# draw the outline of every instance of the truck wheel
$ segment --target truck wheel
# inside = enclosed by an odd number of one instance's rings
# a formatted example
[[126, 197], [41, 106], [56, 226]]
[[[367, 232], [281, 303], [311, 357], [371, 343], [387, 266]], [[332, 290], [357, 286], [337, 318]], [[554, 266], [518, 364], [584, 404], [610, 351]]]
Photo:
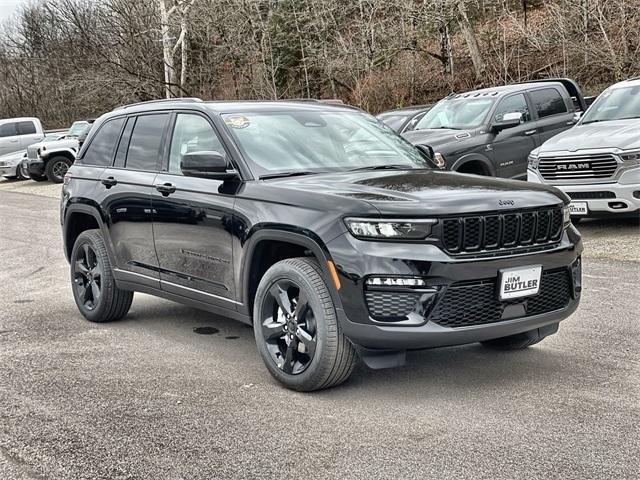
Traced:
[[121, 319], [128, 313], [133, 299], [133, 292], [120, 289], [116, 286], [105, 244], [100, 230], [95, 229], [82, 232], [78, 237], [74, 245], [71, 256], [71, 277], [73, 294], [77, 307], [86, 319], [93, 322], [107, 322]]
[[557, 332], [557, 324], [544, 328], [549, 333], [541, 333], [541, 329], [535, 329], [522, 333], [500, 338], [484, 341], [480, 343], [484, 346], [498, 350], [516, 350], [523, 349], [538, 343], [551, 334]]
[[50, 159], [47, 163], [45, 169], [45, 175], [51, 182], [56, 183], [63, 183], [64, 177], [72, 163], [68, 158], [61, 156], [57, 156]]
[[358, 360], [354, 347], [342, 333], [331, 296], [318, 263], [308, 258], [294, 258], [281, 261], [272, 266], [261, 279], [255, 298], [253, 319], [255, 337], [260, 355], [271, 375], [288, 388], [300, 391], [311, 391], [332, 387], [345, 381], [350, 375]]

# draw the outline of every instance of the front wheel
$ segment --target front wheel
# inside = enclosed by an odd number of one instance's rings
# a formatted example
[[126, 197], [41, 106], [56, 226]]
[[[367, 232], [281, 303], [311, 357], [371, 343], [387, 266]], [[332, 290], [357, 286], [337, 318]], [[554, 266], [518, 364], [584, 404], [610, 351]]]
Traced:
[[64, 177], [72, 163], [68, 158], [62, 156], [58, 156], [50, 159], [47, 163], [45, 169], [45, 175], [51, 182], [56, 183], [63, 183]]
[[120, 289], [116, 285], [105, 244], [100, 229], [83, 231], [78, 237], [74, 245], [71, 256], [71, 276], [74, 299], [79, 310], [86, 319], [93, 322], [107, 322], [120, 319], [128, 313], [133, 299], [133, 292]]
[[357, 362], [357, 354], [349, 340], [342, 334], [332, 299], [318, 263], [308, 258], [293, 258], [281, 261], [272, 266], [263, 276], [258, 287], [254, 304], [254, 332], [259, 352], [271, 375], [288, 388], [300, 391], [311, 391], [332, 387], [345, 381], [350, 375]]
[[17, 167], [16, 170], [16, 177], [20, 180], [26, 180], [30, 178], [30, 176], [28, 170], [22, 161]]

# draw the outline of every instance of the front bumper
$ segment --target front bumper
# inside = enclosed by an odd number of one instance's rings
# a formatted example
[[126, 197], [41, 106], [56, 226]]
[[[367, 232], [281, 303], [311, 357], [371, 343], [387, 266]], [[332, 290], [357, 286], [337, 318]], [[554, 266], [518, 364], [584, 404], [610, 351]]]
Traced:
[[[498, 338], [539, 328], [559, 322], [571, 314], [578, 306], [581, 288], [581, 270], [579, 258], [582, 251], [580, 235], [572, 225], [565, 230], [559, 244], [551, 250], [493, 258], [472, 259], [451, 257], [434, 245], [359, 241], [347, 234], [339, 237], [327, 245], [339, 272], [341, 284], [338, 314], [344, 334], [356, 345], [367, 349], [394, 350], [420, 349], [463, 344]], [[543, 289], [537, 297], [537, 307], [529, 309], [530, 297], [513, 301], [499, 302], [495, 289], [500, 270], [541, 264], [544, 275], [566, 275], [566, 301], [540, 309]], [[417, 288], [418, 295], [406, 315], [385, 318], [377, 315], [367, 294], [371, 288], [365, 281], [370, 276], [420, 277], [427, 285]], [[400, 296], [404, 291], [390, 288], [385, 297], [393, 308], [407, 308]], [[449, 302], [453, 302], [450, 292], [456, 292], [456, 308], [450, 308]]]
[[42, 159], [28, 159], [25, 160], [28, 170], [30, 174], [40, 175], [44, 175], [45, 163]]
[[[599, 217], [613, 215], [632, 215], [640, 213], [640, 167], [625, 171], [616, 182], [610, 183], [577, 184], [565, 185], [552, 185], [563, 191], [574, 201], [587, 203], [589, 213], [579, 217]], [[528, 169], [527, 181], [535, 183], [546, 183], [539, 174], [537, 170]], [[593, 198], [591, 197], [606, 197], [611, 198]]]
[[0, 176], [13, 177], [17, 176], [17, 170], [19, 163], [18, 165], [14, 165], [0, 166]]

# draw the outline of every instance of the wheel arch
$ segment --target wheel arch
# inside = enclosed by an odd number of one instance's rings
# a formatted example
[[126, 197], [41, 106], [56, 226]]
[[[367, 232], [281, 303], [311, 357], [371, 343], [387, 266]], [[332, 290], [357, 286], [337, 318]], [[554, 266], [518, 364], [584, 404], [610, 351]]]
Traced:
[[496, 176], [496, 172], [495, 168], [493, 164], [488, 158], [483, 155], [477, 153], [464, 156], [460, 158], [452, 165], [451, 170], [454, 171], [458, 171], [465, 166], [469, 167], [473, 165], [476, 165], [482, 168], [488, 175], [492, 176]]
[[[253, 312], [253, 302], [256, 290], [261, 278], [269, 267], [281, 260], [303, 256], [316, 258], [327, 282], [330, 293], [337, 308], [341, 304], [337, 290], [331, 279], [332, 275], [327, 262], [332, 259], [324, 243], [313, 232], [307, 231], [293, 232], [285, 228], [271, 227], [257, 230], [249, 238], [243, 246], [240, 277], [242, 305], [246, 309], [246, 313], [251, 316]], [[272, 252], [272, 248], [286, 248], [286, 251]]]
[[78, 236], [84, 231], [96, 228], [101, 230], [112, 265], [114, 265], [113, 260], [112, 247], [107, 229], [97, 207], [85, 204], [74, 204], [67, 207], [64, 213], [63, 232], [63, 241], [65, 256], [68, 262], [71, 257], [71, 251]]
[[60, 149], [62, 150], [47, 151], [46, 161], [48, 162], [52, 159], [56, 157], [64, 157], [71, 161], [71, 163], [74, 163], [76, 156], [75, 150], [67, 149]]

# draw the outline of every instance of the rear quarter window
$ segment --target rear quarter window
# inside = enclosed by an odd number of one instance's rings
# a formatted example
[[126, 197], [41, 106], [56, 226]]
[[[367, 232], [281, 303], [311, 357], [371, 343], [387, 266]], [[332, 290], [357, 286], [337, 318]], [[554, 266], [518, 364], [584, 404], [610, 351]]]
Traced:
[[119, 119], [109, 120], [102, 125], [92, 140], [82, 158], [82, 163], [87, 165], [106, 166], [111, 166], [113, 159], [114, 153], [125, 119], [123, 118], [117, 118]]
[[539, 118], [541, 118], [569, 112], [563, 98], [559, 91], [555, 88], [545, 88], [531, 91], [529, 93], [531, 99]]
[[22, 121], [17, 123], [17, 128], [19, 136], [20, 135], [27, 135], [36, 134], [37, 130], [34, 122], [32, 121]]

